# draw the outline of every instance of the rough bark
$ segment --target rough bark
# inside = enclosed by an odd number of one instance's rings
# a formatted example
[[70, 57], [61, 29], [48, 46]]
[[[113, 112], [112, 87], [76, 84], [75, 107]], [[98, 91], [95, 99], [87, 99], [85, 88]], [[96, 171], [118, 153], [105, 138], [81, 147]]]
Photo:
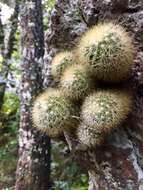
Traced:
[[1, 0], [1, 2], [8, 5], [8, 6], [13, 8], [15, 6], [16, 0]]
[[2, 23], [0, 21], [0, 38], [1, 46], [0, 48], [1, 52], [0, 52], [3, 58], [2, 65], [2, 69], [0, 71], [0, 111], [3, 104], [3, 101], [6, 87], [8, 74], [9, 73], [10, 61], [12, 54], [14, 46], [15, 38], [15, 33], [17, 29], [18, 22], [18, 18], [19, 6], [18, 0], [17, 0], [15, 4], [14, 11], [14, 12], [11, 17], [9, 21], [10, 21], [6, 27], [5, 33], [4, 30]]
[[45, 87], [51, 76], [50, 77], [51, 60], [53, 55], [58, 51], [65, 50], [73, 48], [81, 34], [89, 27], [99, 22], [108, 21], [106, 22], [112, 21], [116, 23], [119, 23], [126, 28], [126, 29], [132, 37], [136, 49], [135, 62], [135, 66], [133, 70], [132, 80], [129, 82], [135, 95], [134, 102], [134, 107], [128, 119], [121, 125], [119, 130], [114, 131], [111, 135], [108, 136], [103, 145], [97, 148], [89, 150], [84, 147], [75, 139], [70, 138], [66, 133], [65, 136], [71, 150], [71, 154], [78, 163], [88, 171], [89, 175], [89, 190], [143, 190], [143, 148], [142, 144], [143, 140], [143, 91], [143, 42], [143, 0], [122, 0], [118, 1], [112, 0], [82, 0], [84, 1], [76, 0], [57, 0], [54, 10], [52, 12], [50, 20], [49, 29], [46, 36], [46, 52], [44, 70], [47, 70], [44, 74], [44, 81]]
[[0, 8], [0, 54], [2, 54], [4, 47], [4, 31], [2, 22], [1, 17], [1, 6]]
[[22, 53], [23, 57], [21, 67], [22, 73], [20, 94], [21, 96], [21, 115], [19, 137], [19, 159], [17, 169], [17, 173], [16, 190], [44, 190], [49, 189], [50, 185], [49, 176], [50, 178], [50, 139], [44, 134], [39, 133], [36, 129], [32, 127], [31, 117], [30, 119], [32, 105], [31, 104], [33, 97], [37, 95], [41, 91], [42, 85], [41, 70], [43, 61], [44, 49], [44, 39], [42, 17], [42, 11], [41, 0], [33, 0], [29, 1], [22, 1], [20, 8], [20, 13], [21, 37]]

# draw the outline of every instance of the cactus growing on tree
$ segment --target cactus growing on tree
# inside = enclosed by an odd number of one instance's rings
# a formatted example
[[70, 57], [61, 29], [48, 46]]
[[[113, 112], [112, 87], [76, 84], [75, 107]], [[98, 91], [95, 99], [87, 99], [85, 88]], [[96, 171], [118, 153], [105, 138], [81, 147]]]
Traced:
[[96, 131], [96, 127], [94, 130], [94, 128], [87, 125], [83, 123], [81, 123], [77, 129], [77, 137], [78, 139], [82, 144], [87, 146], [90, 147], [96, 146], [102, 144], [104, 140], [104, 134], [101, 132]]
[[55, 81], [56, 80], [58, 83], [59, 81], [61, 76], [64, 71], [67, 67], [68, 66], [73, 64], [74, 62], [73, 58], [73, 54], [71, 52], [65, 51], [67, 52], [61, 52], [55, 55], [55, 56], [52, 61], [52, 68], [51, 73]]
[[131, 109], [132, 103], [132, 97], [130, 94], [123, 91], [115, 90], [101, 90], [96, 92], [95, 92], [87, 97], [86, 98], [82, 106], [81, 113], [81, 118], [85, 124], [100, 133], [106, 133], [117, 127], [121, 122], [125, 120]]
[[90, 68], [91, 72], [95, 78], [102, 81], [115, 83], [116, 82], [120, 82], [125, 80], [129, 78], [131, 74], [133, 63], [133, 48], [132, 41], [128, 34], [127, 33], [121, 26], [113, 24], [114, 23], [103, 23], [105, 24], [100, 24], [88, 30], [83, 36], [80, 41], [78, 45], [77, 52], [77, 56], [79, 60], [79, 62], [84, 64], [88, 66]]
[[75, 123], [75, 119], [73, 118], [73, 114], [75, 114], [75, 111], [73, 106], [70, 101], [69, 101], [65, 98], [62, 96], [60, 91], [55, 89], [50, 89], [45, 92], [39, 95], [34, 102], [33, 106], [32, 115], [32, 120], [35, 127], [36, 127], [43, 132], [44, 132], [50, 136], [51, 137], [55, 137], [61, 134], [62, 131]]
[[[77, 136], [82, 143], [88, 146], [98, 145], [102, 143], [105, 135], [120, 124], [120, 123], [125, 120], [131, 109], [132, 103], [132, 96], [123, 90], [110, 89], [106, 90], [101, 90], [97, 89], [91, 95], [91, 91], [95, 90], [97, 82], [97, 80], [112, 82], [118, 82], [128, 78], [133, 64], [133, 47], [130, 39], [122, 27], [109, 23], [105, 23], [94, 27], [85, 33], [80, 42], [76, 53], [78, 57], [78, 63], [74, 63], [75, 58], [73, 53], [67, 52], [58, 53], [54, 58], [52, 62], [52, 72], [54, 79], [59, 82], [59, 90], [51, 89], [43, 93], [35, 100], [32, 113], [34, 125], [42, 131], [47, 133], [49, 136], [54, 137], [58, 136], [63, 130], [67, 130], [71, 134], [74, 126], [77, 126], [77, 117], [80, 115], [81, 124], [77, 127]], [[75, 100], [81, 100], [85, 99], [82, 104], [80, 101], [81, 114], [79, 114]], [[95, 78], [92, 78], [94, 74]]]
[[63, 92], [63, 94], [73, 100], [78, 100], [82, 98], [89, 93], [93, 86], [93, 84], [88, 72], [87, 73], [87, 69], [82, 65], [74, 64], [66, 69], [61, 78], [61, 81], [60, 86]]

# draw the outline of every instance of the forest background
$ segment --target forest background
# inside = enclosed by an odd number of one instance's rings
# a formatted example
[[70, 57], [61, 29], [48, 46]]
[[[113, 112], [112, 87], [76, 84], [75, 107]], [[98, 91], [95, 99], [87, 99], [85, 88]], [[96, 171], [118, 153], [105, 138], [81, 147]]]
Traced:
[[[2, 96], [4, 95], [3, 101], [0, 102], [1, 111], [0, 112], [0, 190], [12, 190], [14, 189], [16, 173], [16, 169], [18, 158], [18, 140], [20, 120], [20, 97], [19, 95], [20, 91], [21, 67], [21, 49], [20, 34], [19, 15], [15, 12], [15, 8], [13, 3], [10, 4], [6, 1], [1, 1], [0, 4], [0, 75], [0, 91], [5, 93], [0, 95], [2, 101]], [[51, 152], [51, 182], [53, 190], [58, 190], [62, 189], [67, 190], [86, 190], [88, 178], [86, 173], [78, 167], [76, 163], [68, 156], [69, 152], [68, 147], [61, 141], [56, 142], [51, 141]], [[53, 8], [55, 4], [55, 0], [44, 0], [42, 3], [43, 12], [43, 16], [44, 32], [48, 31], [49, 19], [50, 15]], [[3, 89], [3, 84], [6, 84], [4, 91]], [[3, 53], [5, 47], [6, 52], [8, 53]], [[5, 73], [6, 80], [3, 78]], [[7, 61], [6, 65], [3, 64]]]

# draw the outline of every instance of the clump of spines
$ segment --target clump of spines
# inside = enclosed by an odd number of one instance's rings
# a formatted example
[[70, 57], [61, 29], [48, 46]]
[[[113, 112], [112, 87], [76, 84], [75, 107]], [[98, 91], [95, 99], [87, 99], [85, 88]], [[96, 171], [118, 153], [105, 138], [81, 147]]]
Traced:
[[63, 74], [61, 78], [61, 81], [60, 86], [63, 93], [66, 97], [68, 97], [73, 100], [79, 100], [86, 96], [91, 90], [93, 86], [93, 84], [88, 72], [87, 73], [87, 69], [82, 65], [76, 65], [76, 64], [67, 68]]
[[94, 146], [102, 144], [104, 140], [104, 134], [101, 132], [96, 131], [96, 127], [95, 129], [92, 127], [88, 126], [83, 123], [82, 123], [78, 126], [77, 131], [77, 136], [81, 144], [82, 142], [82, 144], [87, 146], [90, 147], [94, 147]]
[[91, 72], [95, 78], [102, 81], [115, 83], [116, 82], [120, 82], [125, 80], [129, 78], [131, 74], [133, 63], [133, 47], [131, 38], [129, 37], [127, 33], [121, 26], [110, 23], [106, 23], [95, 26], [86, 32], [81, 39], [78, 46], [77, 51], [78, 58], [80, 63], [82, 63], [88, 66], [91, 71]]
[[113, 90], [102, 90], [93, 93], [86, 98], [82, 106], [81, 115], [81, 117], [84, 123], [90, 127], [93, 127], [96, 131], [101, 133], [101, 132], [105, 133], [109, 132], [113, 129], [115, 128], [126, 118], [130, 111], [132, 106], [132, 96], [127, 93], [123, 91]]
[[55, 81], [59, 82], [60, 79], [62, 74], [68, 66], [72, 65], [73, 63], [74, 65], [74, 61], [72, 52], [71, 52], [65, 51], [67, 52], [61, 52], [55, 55], [55, 56], [52, 61], [52, 68], [51, 73]]
[[43, 132], [44, 132], [50, 136], [51, 137], [55, 137], [61, 134], [64, 128], [65, 129], [69, 127], [69, 126], [74, 125], [76, 121], [75, 120], [73, 116], [74, 115], [76, 111], [71, 102], [66, 99], [66, 98], [62, 96], [60, 90], [50, 89], [45, 92], [39, 95], [36, 99], [33, 105], [32, 114], [32, 119], [35, 127], [36, 127]]

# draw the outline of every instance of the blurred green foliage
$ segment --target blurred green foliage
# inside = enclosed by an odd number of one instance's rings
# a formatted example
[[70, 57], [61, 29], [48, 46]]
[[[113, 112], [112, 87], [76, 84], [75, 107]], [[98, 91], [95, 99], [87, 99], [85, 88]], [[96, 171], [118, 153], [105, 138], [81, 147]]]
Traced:
[[15, 172], [17, 161], [17, 149], [18, 145], [17, 138], [11, 137], [9, 137], [8, 142], [8, 143], [4, 145], [4, 146], [0, 148], [0, 189], [3, 190], [14, 190], [15, 176]]
[[7, 115], [11, 115], [16, 113], [19, 107], [19, 99], [17, 95], [13, 93], [7, 92], [6, 91], [4, 98], [4, 103], [2, 108], [2, 112]]
[[17, 161], [18, 141], [18, 136], [19, 116], [19, 99], [17, 95], [13, 93], [7, 92], [6, 91], [4, 98], [4, 103], [1, 112], [1, 116], [2, 118], [0, 124], [1, 122], [0, 129], [0, 189], [5, 190], [13, 190], [14, 188], [13, 186], [15, 182], [15, 173]]
[[18, 96], [16, 94], [8, 92], [6, 92], [4, 97], [4, 101], [2, 109], [0, 115], [1, 120], [0, 121], [0, 147], [2, 143], [4, 138], [7, 138], [8, 135], [15, 135], [15, 134], [17, 131], [19, 124], [19, 108], [20, 104]]
[[49, 19], [52, 9], [53, 10], [56, 0], [43, 0], [43, 16], [44, 30], [47, 30], [48, 29]]
[[14, 47], [13, 49], [11, 61], [9, 69], [9, 71], [13, 76], [14, 78], [19, 80], [21, 76], [21, 72], [20, 65], [21, 59], [20, 44], [20, 30], [19, 25], [15, 35]]
[[0, 73], [2, 69], [2, 67], [3, 57], [0, 55]]
[[53, 179], [53, 190], [87, 190], [88, 182], [88, 178], [86, 173], [82, 170], [79, 167], [72, 159], [69, 152], [67, 145], [60, 141], [61, 142], [55, 142], [55, 140], [52, 144], [52, 154], [51, 173], [51, 179]]

